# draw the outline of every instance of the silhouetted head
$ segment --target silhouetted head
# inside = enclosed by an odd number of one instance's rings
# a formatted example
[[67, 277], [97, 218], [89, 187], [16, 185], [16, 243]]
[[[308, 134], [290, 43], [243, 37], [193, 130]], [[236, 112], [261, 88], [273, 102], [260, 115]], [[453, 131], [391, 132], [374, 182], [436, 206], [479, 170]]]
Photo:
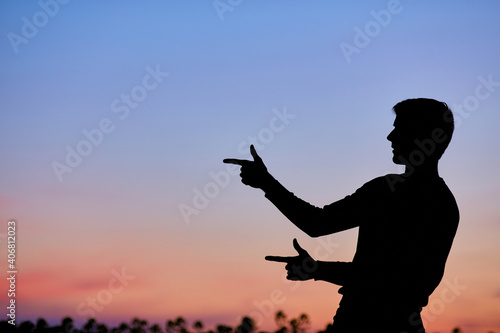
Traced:
[[396, 114], [396, 118], [394, 122], [394, 130], [388, 135], [387, 139], [392, 143], [393, 151], [393, 159], [394, 163], [399, 164], [418, 166], [430, 161], [437, 162], [445, 151], [452, 137], [454, 126], [453, 114], [446, 103], [437, 101], [432, 99], [419, 98], [417, 99], [408, 99], [398, 103], [392, 108]]

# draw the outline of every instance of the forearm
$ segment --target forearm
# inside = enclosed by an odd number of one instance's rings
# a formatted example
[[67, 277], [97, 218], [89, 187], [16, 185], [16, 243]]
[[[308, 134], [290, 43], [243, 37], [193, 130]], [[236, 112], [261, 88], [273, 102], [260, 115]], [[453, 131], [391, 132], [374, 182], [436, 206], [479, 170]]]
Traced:
[[352, 279], [353, 269], [351, 262], [334, 262], [316, 261], [317, 267], [312, 274], [313, 278], [317, 281], [319, 280], [324, 281], [343, 286], [347, 282]]
[[292, 223], [311, 237], [321, 236], [321, 232], [313, 224], [321, 223], [320, 221], [321, 209], [310, 204], [297, 197], [291, 192], [289, 191], [275, 179], [272, 176], [262, 189], [264, 190], [266, 198], [272, 202]]
[[353, 220], [349, 215], [345, 205], [339, 204], [337, 208], [326, 211], [322, 208], [317, 207], [297, 197], [289, 191], [274, 178], [270, 175], [262, 187], [262, 189], [265, 193], [266, 198], [272, 202], [292, 223], [311, 237], [317, 237], [345, 230], [356, 226]]

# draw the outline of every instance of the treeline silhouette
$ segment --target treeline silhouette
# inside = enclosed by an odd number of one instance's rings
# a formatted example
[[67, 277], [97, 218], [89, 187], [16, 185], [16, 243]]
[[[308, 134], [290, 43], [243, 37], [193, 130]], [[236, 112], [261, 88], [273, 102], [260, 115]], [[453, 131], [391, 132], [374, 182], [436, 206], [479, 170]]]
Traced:
[[[109, 327], [93, 318], [88, 319], [81, 327], [77, 327], [74, 321], [71, 317], [64, 317], [59, 325], [54, 326], [50, 326], [44, 318], [40, 318], [34, 323], [31, 321], [26, 321], [13, 325], [6, 321], [0, 321], [0, 332], [43, 333], [305, 333], [310, 327], [310, 320], [308, 315], [304, 313], [298, 317], [289, 319], [283, 311], [277, 311], [274, 318], [278, 330], [270, 332], [260, 331], [256, 325], [254, 319], [247, 316], [243, 317], [240, 324], [234, 327], [223, 324], [219, 324], [213, 329], [207, 329], [202, 321], [198, 320], [189, 325], [187, 321], [181, 316], [171, 320], [167, 320], [164, 326], [157, 323], [150, 323], [146, 320], [138, 318], [132, 319], [130, 323], [124, 322], [115, 327]], [[465, 333], [458, 327], [451, 330], [451, 333]], [[319, 333], [327, 333], [331, 324], [328, 324], [324, 330], [317, 331]]]
[[[259, 331], [253, 319], [247, 316], [243, 317], [240, 324], [234, 327], [223, 324], [219, 324], [213, 329], [207, 329], [201, 320], [197, 320], [190, 325], [181, 315], [175, 319], [171, 320], [167, 320], [163, 326], [157, 323], [150, 323], [146, 320], [138, 318], [132, 319], [130, 323], [124, 322], [115, 327], [109, 327], [93, 318], [88, 319], [86, 323], [78, 328], [71, 317], [64, 317], [59, 325], [54, 326], [50, 326], [44, 318], [39, 318], [34, 324], [31, 320], [18, 323], [14, 326], [7, 321], [0, 321], [0, 332], [44, 333], [269, 333], [267, 332]], [[297, 318], [289, 319], [283, 311], [278, 311], [275, 315], [275, 321], [278, 327], [275, 333], [304, 333], [310, 326], [310, 320], [308, 315], [304, 313]]]

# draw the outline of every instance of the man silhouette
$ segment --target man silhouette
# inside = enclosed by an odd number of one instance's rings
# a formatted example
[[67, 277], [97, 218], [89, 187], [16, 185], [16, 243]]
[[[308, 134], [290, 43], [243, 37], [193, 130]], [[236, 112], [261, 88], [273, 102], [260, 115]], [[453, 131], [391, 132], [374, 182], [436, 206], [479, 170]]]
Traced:
[[438, 162], [450, 142], [454, 128], [452, 112], [445, 103], [430, 99], [419, 98], [402, 101], [393, 107], [396, 117], [393, 130], [386, 138], [392, 143], [394, 163], [405, 165], [405, 171], [402, 175], [390, 174], [369, 181], [351, 195], [321, 208], [316, 207], [296, 197], [271, 176], [263, 162], [252, 145], [250, 149], [253, 160], [224, 159], [225, 163], [241, 165], [241, 179], [244, 184], [263, 190], [266, 197], [293, 223], [312, 238], [359, 227], [357, 248], [352, 262], [327, 262], [315, 261], [294, 239], [293, 244], [299, 255], [291, 257], [267, 256], [267, 260], [287, 263], [288, 280], [323, 280], [342, 286], [339, 291], [343, 296], [335, 315], [331, 331], [336, 333], [343, 332], [423, 333], [424, 329], [420, 315], [422, 307], [426, 306], [430, 295], [442, 279], [447, 258], [458, 226], [459, 212], [454, 196], [438, 173]]

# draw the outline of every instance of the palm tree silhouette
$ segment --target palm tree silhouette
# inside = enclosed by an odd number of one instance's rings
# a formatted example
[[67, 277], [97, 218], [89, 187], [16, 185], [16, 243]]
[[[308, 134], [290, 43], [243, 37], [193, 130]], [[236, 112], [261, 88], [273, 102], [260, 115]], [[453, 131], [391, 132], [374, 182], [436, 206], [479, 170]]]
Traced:
[[307, 314], [303, 313], [296, 319], [292, 319], [290, 322], [291, 329], [292, 333], [303, 333], [309, 326], [310, 322], [309, 318]]
[[19, 325], [18, 332], [25, 333], [30, 333], [34, 330], [35, 326], [31, 321], [24, 321]]
[[128, 333], [130, 331], [130, 327], [129, 326], [126, 322], [122, 322], [119, 326], [118, 329], [120, 333]]
[[152, 333], [162, 333], [162, 329], [160, 325], [156, 323], [151, 326], [150, 325], [149, 331]]
[[279, 329], [274, 333], [285, 333], [289, 332], [294, 333], [303, 333], [309, 327], [310, 321], [309, 317], [306, 313], [301, 314], [298, 318], [294, 318], [288, 321], [287, 316], [284, 312], [280, 310], [280, 311], [276, 312], [275, 317], [275, 321]]
[[99, 323], [97, 326], [97, 332], [100, 333], [108, 333], [109, 329], [108, 329], [107, 325], [103, 324], [104, 323]]
[[37, 333], [47, 333], [49, 330], [49, 325], [45, 319], [41, 318], [39, 318], [36, 323], [34, 332]]
[[195, 321], [193, 325], [193, 329], [194, 329], [196, 333], [201, 333], [201, 332], [204, 327], [203, 323], [199, 320], [198, 320], [196, 321]]
[[61, 322], [61, 326], [59, 328], [59, 332], [65, 333], [70, 332], [72, 332], [76, 330], [74, 326], [74, 322], [72, 318], [70, 317], [64, 317]]
[[232, 333], [233, 330], [232, 327], [225, 325], [217, 325], [216, 330], [217, 333]]
[[82, 328], [82, 331], [85, 333], [91, 333], [95, 332], [95, 331], [97, 324], [96, 320], [93, 318], [89, 318]]
[[179, 316], [174, 320], [169, 320], [167, 321], [166, 330], [167, 333], [188, 333], [188, 331], [186, 327], [186, 321], [183, 317]]
[[132, 321], [130, 328], [130, 332], [133, 333], [146, 333], [146, 329], [147, 325], [148, 324], [146, 320], [142, 320], [138, 318], [134, 318]]
[[274, 333], [285, 333], [288, 331], [287, 326], [287, 318], [286, 314], [282, 311], [281, 310], [275, 313], [275, 322], [278, 327], [278, 330]]
[[251, 333], [255, 332], [256, 328], [256, 326], [254, 321], [252, 318], [245, 316], [247, 317], [243, 317], [241, 324], [236, 328], [236, 333]]

